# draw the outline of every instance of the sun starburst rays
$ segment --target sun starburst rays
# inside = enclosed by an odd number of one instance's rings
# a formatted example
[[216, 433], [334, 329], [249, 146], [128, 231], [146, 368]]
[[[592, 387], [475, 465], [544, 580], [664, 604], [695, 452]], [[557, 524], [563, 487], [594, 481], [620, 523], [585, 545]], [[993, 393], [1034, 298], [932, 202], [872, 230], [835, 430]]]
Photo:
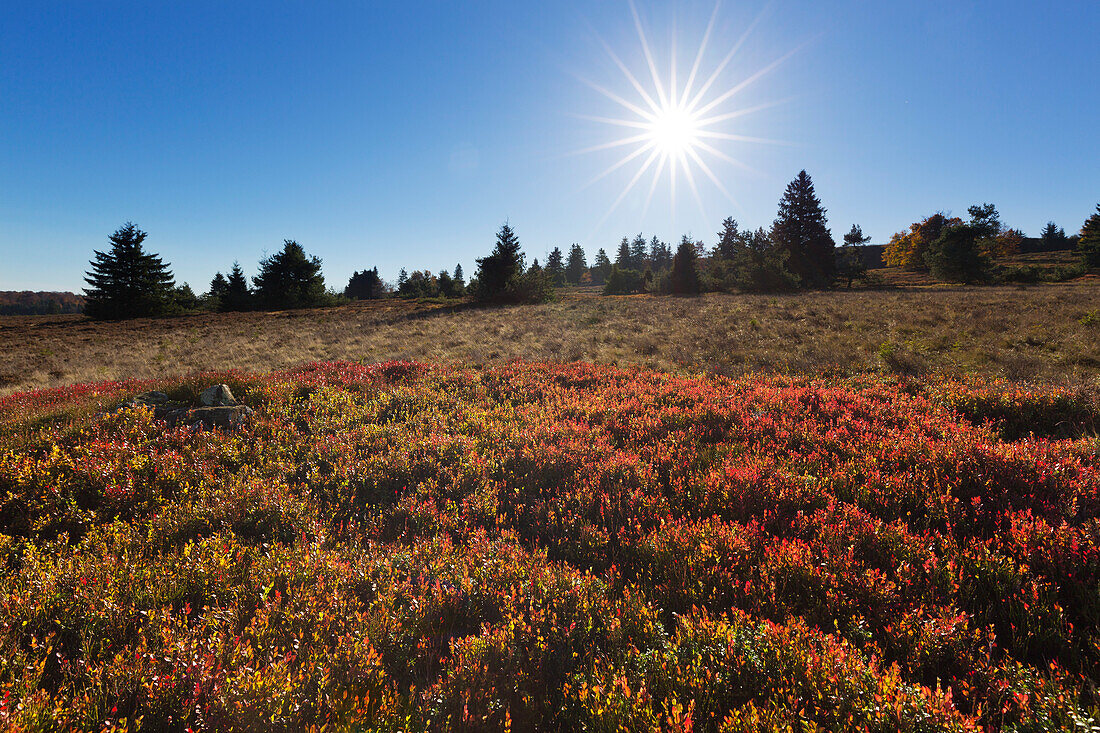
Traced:
[[[603, 39], [598, 40], [614, 64], [624, 76], [628, 89], [623, 95], [584, 78], [582, 82], [630, 114], [619, 116], [576, 115], [580, 118], [630, 131], [625, 137], [576, 151], [586, 153], [630, 146], [635, 146], [586, 183], [585, 188], [634, 163], [637, 167], [596, 228], [602, 225], [648, 173], [652, 171], [643, 206], [644, 217], [667, 170], [670, 204], [675, 209], [677, 182], [682, 177], [701, 212], [705, 210], [696, 175], [697, 171], [739, 209], [739, 205], [706, 158], [710, 158], [756, 174], [754, 169], [707, 141], [752, 144], [788, 144], [783, 141], [735, 133], [721, 127], [736, 119], [782, 104], [784, 100], [731, 109], [727, 105], [745, 89], [772, 71], [796, 52], [791, 51], [728, 87], [712, 91], [767, 10], [762, 10], [737, 39], [710, 73], [704, 73], [704, 58], [712, 42], [720, 5], [715, 5], [700, 40], [687, 75], [680, 87], [677, 68], [676, 33], [672, 32], [666, 79], [661, 76], [657, 59], [634, 1], [629, 0], [630, 11], [646, 68], [641, 74], [635, 73]], [[648, 71], [649, 84], [642, 83]]]

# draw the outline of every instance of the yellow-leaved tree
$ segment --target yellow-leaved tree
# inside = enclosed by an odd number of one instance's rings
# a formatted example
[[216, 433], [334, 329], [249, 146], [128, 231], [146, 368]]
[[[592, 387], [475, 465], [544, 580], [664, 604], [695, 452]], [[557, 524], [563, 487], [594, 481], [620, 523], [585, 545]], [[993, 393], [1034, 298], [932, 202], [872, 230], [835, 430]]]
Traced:
[[946, 228], [961, 224], [961, 219], [954, 217], [948, 217], [942, 212], [938, 212], [921, 221], [911, 224], [908, 231], [895, 233], [886, 246], [884, 256], [887, 266], [915, 270], [926, 270], [925, 254], [930, 244], [935, 241]]

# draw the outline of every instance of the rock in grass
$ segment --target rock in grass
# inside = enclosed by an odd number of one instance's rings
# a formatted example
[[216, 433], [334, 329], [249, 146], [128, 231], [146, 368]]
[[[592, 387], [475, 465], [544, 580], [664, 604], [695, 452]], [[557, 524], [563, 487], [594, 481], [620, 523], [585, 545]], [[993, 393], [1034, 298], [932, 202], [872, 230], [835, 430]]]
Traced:
[[232, 393], [228, 385], [220, 384], [208, 388], [202, 392], [199, 398], [200, 405], [204, 407], [221, 407], [236, 406], [237, 402]]
[[232, 405], [228, 406], [201, 407], [185, 411], [168, 422], [170, 425], [183, 424], [196, 428], [232, 430], [239, 426], [245, 419], [254, 412], [251, 408], [241, 405]]
[[253, 414], [253, 410], [246, 406], [238, 404], [229, 387], [223, 383], [208, 388], [201, 393], [198, 402], [198, 406], [171, 401], [168, 395], [162, 392], [150, 391], [139, 394], [117, 406], [112, 412], [137, 406], [152, 407], [154, 417], [165, 422], [169, 428], [184, 425], [195, 428], [232, 430], [237, 428], [245, 418]]

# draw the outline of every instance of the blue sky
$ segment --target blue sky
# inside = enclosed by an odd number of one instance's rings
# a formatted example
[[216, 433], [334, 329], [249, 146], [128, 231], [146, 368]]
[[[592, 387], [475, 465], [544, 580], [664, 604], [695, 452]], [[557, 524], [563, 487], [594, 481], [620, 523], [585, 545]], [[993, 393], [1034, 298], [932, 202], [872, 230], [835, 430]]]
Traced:
[[[1100, 199], [1097, 122], [1100, 118], [1100, 2], [875, 2], [871, 0], [722, 2], [699, 72], [711, 72], [755, 20], [752, 32], [711, 87], [711, 97], [734, 87], [784, 56], [791, 55], [713, 111], [761, 109], [716, 126], [724, 132], [782, 143], [708, 140], [743, 168], [701, 152], [726, 194], [695, 169], [699, 202], [680, 178], [675, 198], [662, 177], [647, 208], [649, 173], [608, 213], [646, 156], [585, 187], [631, 147], [571, 154], [632, 133], [585, 117], [637, 117], [579, 78], [637, 103], [640, 99], [601, 45], [601, 39], [648, 85], [648, 70], [627, 0], [531, 2], [120, 2], [35, 0], [0, 5], [0, 289], [79, 289], [91, 252], [128, 219], [149, 232], [147, 246], [170, 262], [178, 279], [204, 291], [212, 275], [238, 261], [253, 275], [258, 259], [291, 237], [323, 259], [327, 283], [341, 289], [352, 271], [376, 265], [391, 280], [402, 265], [410, 269], [472, 268], [507, 218], [531, 257], [579, 241], [591, 255], [640, 230], [673, 242], [686, 232], [711, 243], [725, 215], [752, 227], [770, 224], [786, 183], [805, 167], [813, 177], [837, 240], [855, 221], [877, 242], [936, 209], [963, 213], [969, 204], [993, 201], [1007, 224], [1034, 235], [1049, 218], [1075, 232]], [[675, 41], [679, 80], [686, 78], [715, 4], [637, 1], [638, 13], [665, 81]]]

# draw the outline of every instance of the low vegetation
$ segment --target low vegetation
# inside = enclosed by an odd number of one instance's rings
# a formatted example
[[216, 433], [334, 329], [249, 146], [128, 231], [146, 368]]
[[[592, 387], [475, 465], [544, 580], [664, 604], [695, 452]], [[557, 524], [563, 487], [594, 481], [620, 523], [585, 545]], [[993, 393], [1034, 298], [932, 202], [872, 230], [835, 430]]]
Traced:
[[[1025, 731], [1095, 729], [1100, 644], [1100, 448], [1096, 435], [1100, 406], [1096, 391], [870, 377], [839, 380], [681, 376], [587, 365], [511, 365], [484, 369], [331, 363], [267, 375], [237, 372], [197, 375], [185, 380], [82, 385], [0, 399], [0, 664], [0, 724], [14, 729], [271, 730], [415, 730], [420, 729]], [[220, 380], [256, 412], [235, 432], [169, 428], [144, 405], [102, 413], [138, 391], [156, 388], [185, 401]], [[1019, 413], [1040, 416], [1027, 431], [1012, 416]]]
[[319, 360], [347, 359], [370, 363], [396, 359], [475, 364], [498, 363], [517, 359], [635, 364], [673, 372], [702, 371], [729, 374], [760, 372], [853, 374], [888, 370], [912, 375], [973, 373], [1014, 379], [1089, 380], [1100, 374], [1100, 286], [1094, 280], [1062, 285], [962, 288], [913, 288], [884, 291], [857, 290], [780, 295], [706, 294], [698, 298], [606, 297], [584, 290], [566, 291], [557, 302], [531, 306], [474, 307], [398, 300], [369, 301], [336, 308], [284, 312], [208, 313], [172, 318], [93, 323], [78, 316], [0, 318], [0, 393], [90, 380], [144, 378], [222, 368], [265, 370]]

